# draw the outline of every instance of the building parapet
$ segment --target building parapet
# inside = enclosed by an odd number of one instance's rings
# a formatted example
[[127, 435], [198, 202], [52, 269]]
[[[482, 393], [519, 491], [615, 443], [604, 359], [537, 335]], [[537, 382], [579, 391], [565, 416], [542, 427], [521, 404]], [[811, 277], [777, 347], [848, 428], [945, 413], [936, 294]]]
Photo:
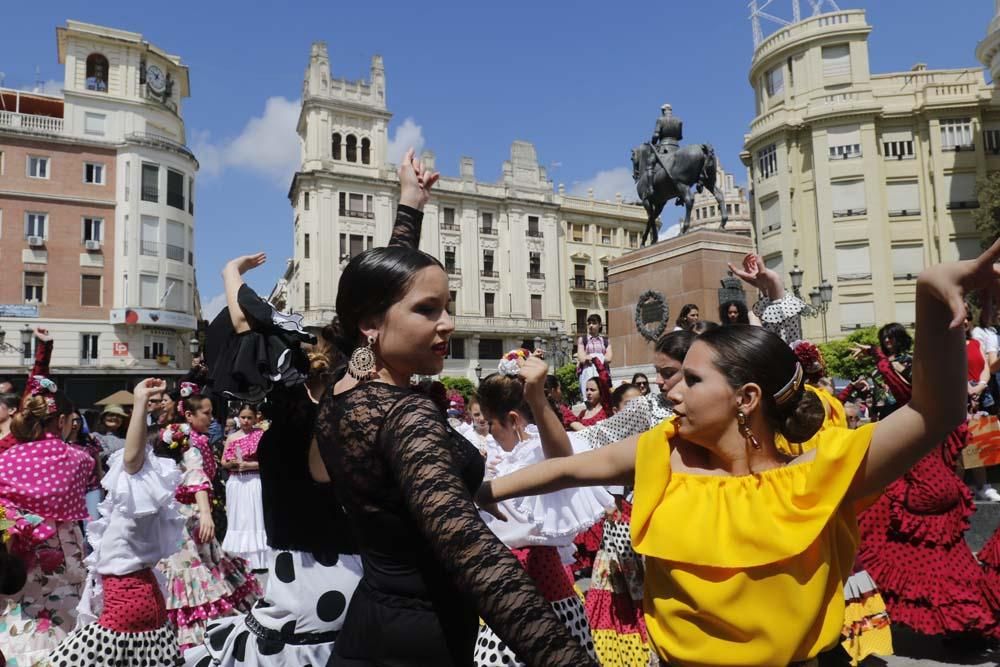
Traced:
[[554, 325], [560, 333], [565, 325], [562, 319], [540, 320], [528, 318], [504, 317], [484, 317], [459, 315], [454, 317], [455, 330], [462, 333], [500, 334], [519, 334], [528, 333], [549, 335]]
[[847, 10], [817, 15], [785, 27], [772, 34], [759, 45], [754, 53], [750, 70], [752, 74], [758, 64], [776, 51], [793, 43], [823, 34], [829, 34], [833, 29], [840, 30], [871, 30], [866, 22], [864, 10]]

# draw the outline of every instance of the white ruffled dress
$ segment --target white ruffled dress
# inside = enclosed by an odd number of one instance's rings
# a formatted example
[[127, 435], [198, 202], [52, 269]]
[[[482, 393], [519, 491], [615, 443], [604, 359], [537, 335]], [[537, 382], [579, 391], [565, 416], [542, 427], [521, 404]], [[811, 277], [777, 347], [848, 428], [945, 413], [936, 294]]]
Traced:
[[[497, 504], [507, 520], [501, 521], [483, 511], [482, 516], [489, 527], [517, 556], [570, 631], [595, 659], [593, 642], [581, 599], [573, 589], [573, 579], [565, 566], [572, 562], [575, 551], [573, 541], [577, 534], [591, 527], [615, 507], [614, 498], [602, 487], [585, 487], [507, 500]], [[507, 475], [545, 459], [537, 428], [531, 424], [527, 429], [528, 437], [508, 453], [495, 444], [490, 445], [487, 456], [487, 467], [494, 470], [493, 478]], [[486, 624], [480, 626], [475, 653], [475, 664], [479, 667], [521, 665], [515, 654]], [[569, 434], [574, 453], [591, 450], [590, 444]]]

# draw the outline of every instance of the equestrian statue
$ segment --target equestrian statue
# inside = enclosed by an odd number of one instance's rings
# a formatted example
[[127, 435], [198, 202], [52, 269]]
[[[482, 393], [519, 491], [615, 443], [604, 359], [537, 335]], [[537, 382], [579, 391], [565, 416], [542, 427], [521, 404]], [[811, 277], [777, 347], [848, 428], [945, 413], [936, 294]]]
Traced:
[[688, 232], [694, 200], [690, 187], [695, 186], [698, 193], [706, 189], [713, 193], [721, 212], [721, 228], [724, 229], [728, 219], [723, 191], [716, 185], [717, 161], [713, 147], [708, 144], [698, 144], [681, 147], [683, 121], [672, 114], [672, 107], [665, 103], [661, 108], [661, 116], [657, 119], [651, 141], [632, 150], [633, 179], [636, 183], [637, 193], [647, 213], [647, 225], [640, 244], [645, 246], [647, 238], [651, 233], [653, 245], [658, 241], [658, 231], [656, 221], [669, 201], [675, 199], [678, 206], [685, 205], [685, 215], [681, 228], [681, 234]]

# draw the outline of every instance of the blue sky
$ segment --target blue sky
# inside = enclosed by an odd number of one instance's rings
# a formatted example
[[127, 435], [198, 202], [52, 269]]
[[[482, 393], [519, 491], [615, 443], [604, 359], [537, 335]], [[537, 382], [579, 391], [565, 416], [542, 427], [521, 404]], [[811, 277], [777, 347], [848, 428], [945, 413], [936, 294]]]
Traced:
[[[435, 3], [188, 1], [167, 3], [103, 2], [52, 1], [8, 4], [2, 11], [6, 30], [0, 44], [0, 66], [7, 87], [32, 87], [39, 67], [41, 81], [62, 80], [55, 44], [55, 28], [69, 18], [135, 31], [165, 50], [179, 55], [190, 68], [192, 94], [184, 109], [189, 139], [203, 165], [196, 189], [196, 261], [200, 291], [206, 305], [221, 293], [220, 271], [228, 257], [264, 249], [270, 261], [251, 276], [250, 284], [266, 294], [281, 272], [292, 248], [291, 211], [286, 195], [299, 150], [293, 128], [311, 41], [327, 41], [334, 78], [366, 78], [372, 53], [384, 56], [389, 109], [394, 115], [389, 134], [400, 146], [413, 140], [436, 152], [438, 169], [447, 175], [457, 175], [460, 156], [474, 157], [479, 180], [496, 181], [514, 139], [532, 140], [553, 181], [584, 192], [589, 184], [608, 197], [628, 186], [629, 149], [648, 137], [660, 105], [669, 101], [685, 122], [685, 141], [713, 143], [725, 167], [745, 182], [745, 172], [737, 157], [754, 108], [747, 76], [753, 41], [746, 0], [714, 0], [611, 3], [598, 1], [481, 3], [440, 0]], [[976, 66], [974, 50], [992, 16], [994, 3], [988, 0], [839, 0], [840, 8], [864, 8], [874, 29], [869, 41], [872, 72], [904, 71], [920, 61], [932, 68]], [[790, 16], [789, 0], [779, 0], [769, 9]]]

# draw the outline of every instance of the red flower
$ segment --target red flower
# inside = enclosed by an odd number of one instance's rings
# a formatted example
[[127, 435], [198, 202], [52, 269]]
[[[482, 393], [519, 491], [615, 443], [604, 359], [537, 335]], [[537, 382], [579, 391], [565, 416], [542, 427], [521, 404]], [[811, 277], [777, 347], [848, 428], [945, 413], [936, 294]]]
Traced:
[[44, 574], [51, 574], [64, 564], [65, 559], [61, 550], [51, 548], [38, 549], [37, 556], [38, 562]]

